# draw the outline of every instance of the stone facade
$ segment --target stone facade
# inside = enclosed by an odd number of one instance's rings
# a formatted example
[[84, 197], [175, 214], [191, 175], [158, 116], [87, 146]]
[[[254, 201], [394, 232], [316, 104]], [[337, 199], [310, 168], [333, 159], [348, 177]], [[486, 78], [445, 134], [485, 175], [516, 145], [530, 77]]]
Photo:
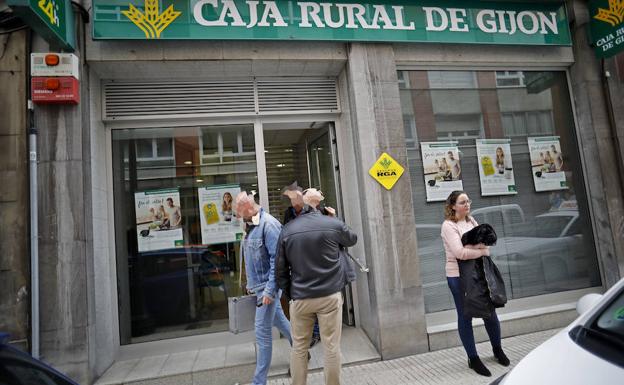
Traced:
[[[368, 169], [382, 152], [387, 152], [403, 165], [407, 163], [396, 67], [445, 68], [519, 67], [568, 69], [578, 134], [604, 287], [609, 287], [624, 275], [624, 209], [622, 171], [624, 132], [624, 75], [614, 58], [605, 61], [603, 70], [587, 41], [587, 1], [570, 1], [568, 7], [575, 47], [482, 46], [477, 50], [463, 45], [263, 42], [201, 42], [167, 42], [79, 41], [77, 54], [81, 57], [81, 103], [77, 106], [37, 106], [34, 124], [39, 130], [39, 212], [41, 295], [41, 355], [80, 383], [89, 384], [113, 363], [119, 348], [116, 269], [112, 231], [112, 187], [108, 181], [107, 148], [111, 140], [101, 119], [100, 80], [104, 78], [161, 78], [167, 76], [293, 76], [331, 74], [338, 78], [342, 112], [336, 121], [345, 216], [361, 239], [353, 253], [366, 260], [372, 273], [356, 282], [356, 319], [385, 360], [429, 350], [413, 213], [410, 176], [407, 171], [391, 191], [385, 191], [368, 176]], [[27, 34], [22, 32], [0, 37], [0, 45], [6, 52], [0, 55], [0, 81], [11, 85], [0, 92], [0, 103], [8, 113], [0, 122], [0, 179], [16, 182], [0, 186], [0, 294], [0, 329], [11, 331], [16, 341], [28, 339], [28, 230], [26, 86]], [[32, 51], [45, 53], [50, 47], [36, 38]], [[80, 26], [77, 36], [90, 36]], [[611, 109], [603, 85], [608, 85]], [[604, 69], [612, 76], [603, 80]]]
[[28, 294], [30, 289], [29, 250], [29, 216], [28, 163], [28, 116], [26, 90], [28, 53], [27, 48], [28, 34], [25, 30], [11, 34], [0, 36], [0, 84], [4, 85], [0, 91], [0, 105], [2, 109], [0, 121], [0, 208], [0, 220], [0, 330], [10, 333], [12, 342], [24, 349], [28, 348], [29, 319], [30, 307]]

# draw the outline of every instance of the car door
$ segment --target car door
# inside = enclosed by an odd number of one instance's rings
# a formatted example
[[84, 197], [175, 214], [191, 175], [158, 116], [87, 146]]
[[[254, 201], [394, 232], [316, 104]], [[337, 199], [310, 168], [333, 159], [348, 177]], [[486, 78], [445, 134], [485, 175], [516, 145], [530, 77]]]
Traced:
[[27, 355], [12, 348], [0, 347], [0, 385], [77, 385], [76, 383], [68, 379], [53, 369]]

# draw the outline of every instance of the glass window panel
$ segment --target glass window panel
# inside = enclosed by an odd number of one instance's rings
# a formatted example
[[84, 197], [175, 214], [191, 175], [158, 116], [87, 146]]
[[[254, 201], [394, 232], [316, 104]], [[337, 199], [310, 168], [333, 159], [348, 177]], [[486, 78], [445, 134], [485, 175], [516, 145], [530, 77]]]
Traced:
[[[458, 139], [461, 159], [463, 188], [473, 201], [472, 212], [477, 221], [494, 225], [500, 240], [492, 249], [493, 258], [502, 273], [510, 299], [601, 285], [583, 178], [565, 72], [483, 71], [405, 71], [404, 77], [411, 79], [410, 88], [400, 90], [403, 116], [414, 116], [417, 134], [414, 138], [415, 145], [407, 148], [409, 171], [412, 183], [412, 194], [426, 311], [435, 312], [455, 308], [446, 281], [444, 267], [445, 255], [440, 234], [444, 202], [427, 202], [419, 141]], [[475, 143], [476, 138], [506, 138], [512, 138], [511, 147], [514, 174], [518, 195], [482, 196]], [[528, 136], [557, 135], [560, 139], [565, 175], [570, 189], [546, 192], [535, 192], [527, 141]], [[503, 80], [515, 85], [509, 88], [499, 87]], [[525, 78], [532, 80], [525, 84]]]
[[213, 155], [218, 155], [219, 153], [218, 140], [219, 142], [219, 132], [215, 130], [211, 130], [203, 129], [202, 132], [202, 154], [206, 156]]
[[[239, 240], [242, 233], [241, 223], [233, 215], [231, 202], [237, 192], [257, 190], [257, 169], [253, 144], [249, 147], [251, 156], [241, 157], [231, 155], [227, 162], [221, 162], [217, 144], [220, 132], [253, 134], [253, 124], [236, 126], [113, 130], [113, 183], [120, 328], [121, 343], [126, 344], [214, 332], [226, 331], [228, 327], [227, 297], [242, 294], [238, 280], [240, 269]], [[148, 145], [158, 157], [139, 161], [141, 150], [146, 156]], [[198, 162], [200, 156], [213, 162]], [[129, 151], [134, 146], [137, 151]]]
[[242, 140], [242, 146], [243, 146], [242, 150], [247, 153], [249, 152], [254, 153], [255, 145], [255, 139], [253, 130], [244, 130], [241, 132]]
[[156, 142], [157, 157], [172, 157], [173, 155], [173, 140], [169, 138], [164, 138], [160, 139], [157, 139]]
[[238, 132], [225, 130], [221, 132], [223, 147], [223, 154], [232, 154], [239, 153], [238, 142]]
[[153, 149], [153, 143], [152, 139], [136, 139], [135, 143], [136, 145], [136, 150], [137, 158], [141, 159], [154, 158]]

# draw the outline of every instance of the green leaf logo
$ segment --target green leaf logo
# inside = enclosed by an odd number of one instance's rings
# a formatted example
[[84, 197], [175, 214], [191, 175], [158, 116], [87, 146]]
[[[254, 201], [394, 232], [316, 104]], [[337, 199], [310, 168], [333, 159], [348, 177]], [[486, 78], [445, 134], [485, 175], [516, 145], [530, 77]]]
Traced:
[[391, 161], [386, 158], [385, 158], [379, 162], [381, 166], [385, 169], [388, 169], [389, 167], [392, 163], [392, 161]]

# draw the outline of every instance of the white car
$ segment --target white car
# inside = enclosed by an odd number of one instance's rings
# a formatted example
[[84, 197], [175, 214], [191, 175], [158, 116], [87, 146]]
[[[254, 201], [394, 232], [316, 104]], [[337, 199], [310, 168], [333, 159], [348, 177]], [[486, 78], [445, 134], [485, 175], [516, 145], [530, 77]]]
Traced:
[[489, 385], [550, 385], [554, 384], [577, 385], [615, 385], [624, 383], [624, 279], [622, 279], [603, 295], [589, 294], [581, 298], [577, 304], [577, 310], [580, 316], [566, 328], [533, 350], [516, 365], [510, 372], [494, 381]]

